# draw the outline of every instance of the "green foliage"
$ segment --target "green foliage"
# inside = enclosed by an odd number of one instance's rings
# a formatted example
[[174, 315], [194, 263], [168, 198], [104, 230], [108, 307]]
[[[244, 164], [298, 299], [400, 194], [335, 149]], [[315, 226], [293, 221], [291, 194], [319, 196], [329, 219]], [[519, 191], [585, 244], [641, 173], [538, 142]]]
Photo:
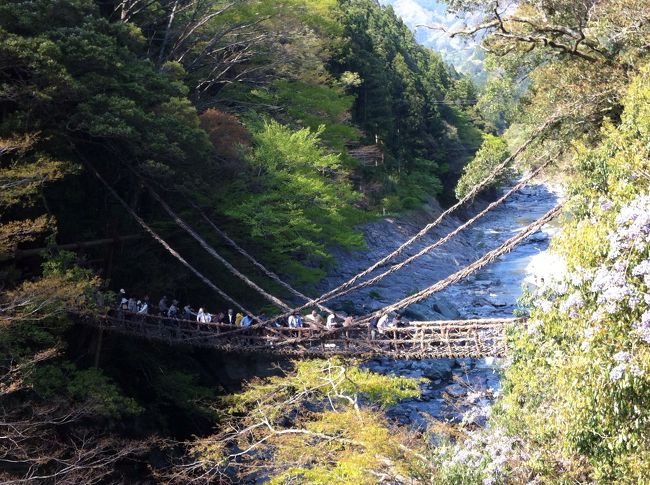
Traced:
[[358, 130], [347, 122], [354, 97], [341, 92], [341, 90], [327, 86], [296, 81], [280, 80], [271, 85], [273, 100], [285, 108], [291, 122], [300, 126], [309, 128], [313, 131], [319, 130], [323, 126], [321, 137], [323, 142], [337, 151], [344, 151], [345, 143], [358, 138]]
[[[464, 197], [472, 188], [494, 172], [495, 167], [502, 162], [509, 156], [509, 152], [507, 144], [503, 139], [492, 135], [486, 135], [481, 147], [472, 160], [463, 170], [463, 174], [456, 187], [456, 196], [460, 198]], [[504, 170], [498, 174], [487, 187], [497, 187], [507, 181], [512, 177], [512, 172], [508, 170]]]
[[[350, 228], [359, 216], [350, 206], [358, 197], [345, 179], [345, 174], [339, 156], [326, 152], [319, 144], [323, 127], [314, 133], [307, 128], [295, 131], [274, 121], [265, 121], [253, 132], [254, 146], [246, 157], [251, 169], [247, 180], [241, 179], [233, 184], [240, 196], [222, 202], [224, 212], [233, 219], [241, 222], [250, 229], [249, 237], [266, 247], [276, 261], [287, 262], [297, 259], [313, 267], [326, 265], [330, 258], [327, 247], [335, 245], [351, 248], [363, 248], [362, 235]], [[317, 270], [311, 278], [323, 274]]]
[[[139, 228], [86, 167], [93, 165], [130, 206], [206, 274], [219, 274], [207, 257], [197, 252], [149, 196], [136, 172], [157, 188], [170, 205], [194, 222], [186, 196], [213, 210], [212, 217], [266, 262], [304, 284], [321, 278], [331, 261], [331, 247], [364, 248], [363, 236], [354, 227], [370, 217], [363, 209], [386, 197], [394, 201], [394, 209], [412, 208], [440, 192], [447, 146], [458, 142], [447, 136], [447, 124], [454, 125], [455, 114], [438, 104], [455, 81], [440, 57], [418, 46], [412, 34], [392, 12], [371, 1], [299, 0], [261, 0], [188, 2], [152, 1], [35, 0], [0, 4], [0, 251], [3, 262], [3, 292], [0, 296], [0, 363], [3, 381], [2, 408], [21, 400], [20, 410], [52, 403], [50, 410], [84, 416], [84, 426], [113, 425], [123, 419], [154, 420], [161, 429], [172, 429], [176, 413], [200, 423], [215, 416], [203, 404], [215, 395], [192, 373], [165, 362], [166, 357], [133, 343], [128, 356], [116, 361], [110, 343], [103, 349], [95, 333], [71, 331], [70, 312], [91, 319], [107, 302], [93, 268], [100, 269], [112, 288], [124, 286], [131, 295], [175, 291], [195, 305], [209, 294], [151, 241], [118, 242], [119, 237], [138, 233]], [[348, 457], [334, 453], [338, 465], [323, 468], [322, 479], [363, 481], [367, 468], [385, 468], [380, 459], [359, 466], [365, 453], [386, 455], [391, 461], [402, 456], [388, 424], [356, 410], [318, 417], [309, 429], [338, 433], [337, 425], [354, 427], [355, 452]], [[355, 408], [349, 400], [373, 401], [377, 409], [418, 394], [416, 384], [352, 369], [343, 380], [311, 393], [317, 401], [330, 398], [345, 411]], [[352, 145], [374, 143], [378, 134], [386, 163], [373, 174], [346, 153]], [[59, 244], [116, 239], [107, 246], [87, 246], [76, 255], [55, 249]], [[249, 290], [217, 278], [232, 296], [260, 309]], [[8, 262], [18, 250], [46, 247], [42, 269], [37, 257]], [[381, 193], [367, 198], [357, 189], [379, 183]], [[314, 369], [297, 373], [314, 384], [324, 376]], [[32, 470], [57, 472], [65, 457], [56, 465], [37, 463]], [[90, 368], [90, 353], [96, 348], [97, 368]], [[95, 476], [61, 481], [97, 481]]]
[[34, 386], [35, 391], [42, 399], [66, 398], [74, 402], [79, 406], [85, 408], [87, 412], [117, 418], [139, 413], [143, 411], [136, 401], [123, 395], [118, 386], [107, 377], [99, 369], [78, 369], [74, 364], [66, 362], [40, 366], [30, 377], [30, 384]]
[[478, 100], [475, 108], [481, 117], [486, 123], [486, 131], [496, 134], [502, 133], [515, 119], [515, 115], [517, 112], [517, 101], [521, 94], [516, 87], [516, 83], [511, 77], [503, 76], [495, 76], [489, 79]]
[[348, 85], [356, 100], [353, 109], [353, 118], [372, 140], [377, 134], [392, 155], [403, 160], [406, 164], [418, 157], [435, 159], [441, 147], [436, 137], [442, 134], [444, 112], [439, 111], [439, 104], [452, 84], [451, 76], [438, 56], [417, 44], [413, 35], [391, 9], [381, 7], [376, 3], [369, 0], [357, 1], [341, 1], [339, 9], [336, 13], [338, 21], [343, 25], [345, 40], [337, 45], [337, 54], [333, 62], [335, 73], [341, 76], [355, 73], [360, 81]]
[[365, 399], [376, 405], [384, 408], [394, 404], [402, 399], [419, 396], [419, 383], [414, 379], [385, 376], [368, 371], [355, 366], [350, 366], [338, 357], [325, 361], [317, 359], [293, 362], [294, 370], [287, 375], [249, 382], [243, 393], [227, 396], [224, 400], [230, 413], [239, 413], [249, 410], [252, 414], [261, 413], [270, 418], [278, 418], [287, 413], [294, 407], [302, 406], [300, 399], [289, 407], [278, 407], [276, 404], [292, 397], [294, 392], [306, 392], [304, 398], [317, 401], [329, 398], [341, 403], [349, 403], [350, 396], [353, 400]]
[[[251, 477], [251, 468], [247, 466], [240, 467], [241, 459], [231, 453], [234, 446], [247, 450], [245, 461], [263, 469], [273, 484], [294, 481], [316, 484], [375, 483], [376, 472], [381, 472], [391, 476], [404, 476], [418, 479], [424, 476], [427, 470], [426, 458], [421, 453], [421, 444], [413, 443], [409, 435], [389, 425], [375, 409], [390, 406], [402, 399], [419, 395], [419, 383], [411, 379], [383, 376], [351, 366], [339, 359], [294, 362], [294, 369], [285, 375], [248, 383], [243, 392], [225, 398], [233, 429], [245, 429], [240, 433], [223, 433], [198, 441], [191, 450], [199, 465], [198, 471], [210, 474], [219, 473], [227, 468], [236, 474], [237, 479], [244, 480]], [[257, 444], [251, 447], [246, 444], [252, 438]], [[359, 407], [362, 401], [369, 406]]]
[[592, 148], [580, 147], [574, 162], [574, 173], [570, 189], [570, 218], [565, 222], [562, 236], [556, 245], [568, 265], [569, 273], [564, 281], [550, 282], [532, 298], [531, 319], [528, 330], [520, 330], [513, 335], [513, 363], [506, 373], [505, 398], [499, 408], [499, 424], [534, 448], [538, 461], [531, 457], [525, 465], [550, 481], [565, 479], [584, 480], [587, 476], [600, 483], [636, 483], [645, 479], [650, 469], [648, 436], [650, 396], [648, 373], [650, 367], [650, 348], [643, 330], [648, 317], [647, 280], [643, 269], [649, 255], [644, 229], [638, 234], [632, 228], [644, 224], [646, 209], [635, 209], [647, 199], [648, 180], [637, 175], [650, 169], [650, 157], [644, 148], [650, 141], [648, 130], [650, 91], [648, 70], [644, 69], [639, 77], [632, 83], [625, 101], [625, 109], [618, 127], [604, 126], [602, 142]]

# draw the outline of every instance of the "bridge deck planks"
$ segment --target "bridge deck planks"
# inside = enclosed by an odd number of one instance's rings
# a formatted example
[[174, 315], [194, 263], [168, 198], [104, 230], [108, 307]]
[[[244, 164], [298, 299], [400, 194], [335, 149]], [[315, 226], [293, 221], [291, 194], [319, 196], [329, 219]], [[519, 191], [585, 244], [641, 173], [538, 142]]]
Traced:
[[510, 326], [526, 321], [521, 318], [455, 320], [412, 322], [407, 327], [391, 328], [382, 333], [377, 332], [376, 339], [372, 340], [366, 327], [339, 327], [331, 330], [306, 328], [268, 327], [258, 328], [241, 332], [242, 328], [224, 324], [202, 323], [180, 319], [146, 316], [116, 312], [107, 316], [79, 318], [79, 322], [109, 331], [170, 344], [219, 349], [231, 352], [261, 352], [292, 356], [327, 356], [338, 355], [361, 356], [389, 356], [397, 358], [426, 358], [503, 357], [507, 351], [506, 332]]

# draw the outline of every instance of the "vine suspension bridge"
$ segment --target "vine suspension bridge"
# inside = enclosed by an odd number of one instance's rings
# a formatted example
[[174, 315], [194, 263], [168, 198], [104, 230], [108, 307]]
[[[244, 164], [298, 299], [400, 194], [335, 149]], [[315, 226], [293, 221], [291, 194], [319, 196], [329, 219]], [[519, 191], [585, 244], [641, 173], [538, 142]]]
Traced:
[[451, 214], [485, 188], [534, 142], [544, 137], [564, 116], [558, 113], [550, 117], [532, 133], [530, 137], [486, 177], [457, 202], [396, 249], [344, 283], [316, 298], [307, 297], [259, 262], [216, 226], [200, 208], [191, 203], [211, 228], [244, 258], [248, 260], [263, 274], [305, 303], [295, 308], [265, 290], [237, 269], [214, 249], [201, 235], [179, 216], [133, 168], [129, 167], [173, 221], [201, 245], [208, 254], [222, 264], [231, 273], [283, 312], [269, 319], [257, 317], [226, 293], [175, 250], [136, 213], [90, 163], [86, 162], [88, 168], [145, 231], [176, 259], [224, 300], [252, 316], [254, 323], [246, 327], [212, 323], [204, 323], [172, 318], [114, 312], [98, 317], [81, 317], [78, 321], [101, 329], [168, 343], [242, 352], [269, 352], [288, 355], [318, 356], [333, 355], [388, 355], [399, 358], [435, 358], [503, 356], [506, 351], [506, 331], [515, 324], [525, 324], [525, 318], [509, 318], [410, 322], [406, 327], [387, 328], [375, 333], [368, 330], [370, 322], [382, 316], [421, 301], [474, 273], [511, 250], [554, 218], [561, 212], [561, 203], [499, 246], [453, 274], [401, 300], [370, 313], [356, 318], [345, 326], [336, 328], [288, 328], [279, 324], [293, 314], [309, 308], [319, 308], [342, 318], [326, 306], [326, 302], [370, 285], [397, 271], [447, 242], [525, 186], [552, 163], [552, 156], [526, 175], [513, 187], [473, 217], [443, 237], [400, 262], [393, 264], [381, 273], [363, 281], [364, 277], [387, 265]]

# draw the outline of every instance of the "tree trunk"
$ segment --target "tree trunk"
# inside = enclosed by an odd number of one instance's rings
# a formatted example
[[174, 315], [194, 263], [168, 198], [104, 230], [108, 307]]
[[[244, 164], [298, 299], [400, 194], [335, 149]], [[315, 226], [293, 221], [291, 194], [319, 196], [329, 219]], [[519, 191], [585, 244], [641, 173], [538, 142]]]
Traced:
[[159, 57], [158, 62], [159, 68], [163, 63], [164, 57], [170, 34], [175, 15], [177, 8], [178, 8], [179, 0], [176, 0], [172, 8], [169, 18], [167, 26], [162, 43], [160, 49]]

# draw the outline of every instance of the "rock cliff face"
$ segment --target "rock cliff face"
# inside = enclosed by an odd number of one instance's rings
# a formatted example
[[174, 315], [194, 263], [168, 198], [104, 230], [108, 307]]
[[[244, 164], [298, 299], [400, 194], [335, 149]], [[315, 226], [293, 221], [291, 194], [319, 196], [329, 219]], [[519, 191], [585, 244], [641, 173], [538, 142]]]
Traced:
[[[499, 245], [557, 204], [558, 194], [545, 185], [534, 185], [524, 189], [443, 246], [369, 288], [345, 296], [334, 303], [334, 307], [359, 315], [392, 303], [457, 271]], [[557, 264], [547, 253], [549, 239], [556, 229], [548, 225], [507, 255], [461, 282], [404, 311], [405, 320], [439, 320], [443, 319], [508, 317], [512, 315], [524, 284], [533, 284]], [[374, 359], [365, 365], [376, 372], [423, 378], [422, 398], [401, 403], [389, 412], [399, 421], [423, 426], [426, 415], [447, 420], [469, 419], [480, 424], [485, 417], [487, 407], [499, 389], [498, 363], [491, 360], [456, 359], [411, 361], [394, 361], [390, 359]], [[393, 250], [441, 212], [439, 205], [430, 206], [399, 218], [385, 218], [363, 227], [369, 251], [336, 253], [337, 266], [318, 289], [324, 291], [348, 279]], [[466, 212], [449, 218], [412, 246], [402, 259], [444, 236], [462, 223], [462, 219], [481, 209], [485, 201], [477, 201]]]

